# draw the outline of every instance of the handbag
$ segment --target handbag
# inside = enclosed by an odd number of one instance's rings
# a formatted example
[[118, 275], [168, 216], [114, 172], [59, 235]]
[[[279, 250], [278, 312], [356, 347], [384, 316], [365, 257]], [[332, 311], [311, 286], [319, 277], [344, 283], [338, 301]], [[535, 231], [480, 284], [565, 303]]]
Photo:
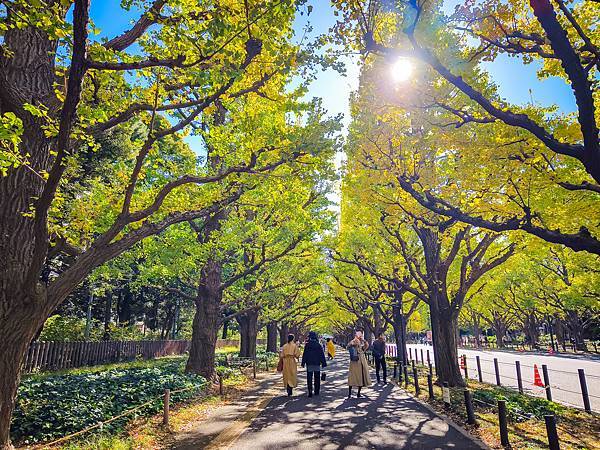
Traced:
[[277, 366], [277, 372], [282, 372], [283, 370], [283, 359], [284, 358], [280, 357]]
[[325, 381], [326, 379], [326, 374], [325, 372], [321, 372], [321, 381]]
[[349, 348], [350, 360], [353, 361], [359, 361], [359, 358], [358, 351], [355, 346], [350, 345]]

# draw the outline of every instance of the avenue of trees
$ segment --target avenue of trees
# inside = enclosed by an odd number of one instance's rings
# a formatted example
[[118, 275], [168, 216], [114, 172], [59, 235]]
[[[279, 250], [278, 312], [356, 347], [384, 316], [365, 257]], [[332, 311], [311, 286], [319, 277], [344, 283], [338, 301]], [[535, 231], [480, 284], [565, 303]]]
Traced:
[[[327, 119], [317, 101], [300, 101], [305, 91], [302, 82], [290, 88], [293, 77], [310, 76], [318, 58], [292, 42], [292, 24], [296, 13], [309, 14], [303, 2], [181, 1], [123, 2], [119, 8], [139, 10], [139, 17], [122, 34], [98, 39], [88, 0], [8, 0], [0, 6], [0, 135], [2, 139], [0, 166], [0, 342], [0, 449], [10, 448], [9, 427], [24, 354], [50, 315], [75, 309], [77, 304], [102, 301], [106, 338], [116, 316], [121, 324], [132, 324], [142, 312], [146, 326], [167, 336], [187, 314], [191, 327], [192, 345], [187, 370], [213, 377], [215, 343], [219, 327], [236, 320], [248, 343], [245, 352], [252, 354], [258, 323], [270, 323], [271, 333], [310, 322], [326, 304], [319, 282], [324, 272], [325, 257], [317, 241], [335, 222], [324, 197], [331, 188], [337, 120]], [[184, 139], [196, 135], [192, 149]]]
[[[500, 346], [510, 330], [535, 345], [543, 328], [551, 325], [559, 343], [570, 337], [582, 349], [598, 329], [600, 286], [600, 154], [597, 105], [600, 58], [597, 24], [600, 2], [552, 0], [465, 2], [449, 13], [441, 1], [397, 0], [331, 1], [339, 21], [327, 35], [308, 43], [293, 33], [294, 18], [312, 13], [312, 6], [304, 0], [253, 1], [167, 0], [122, 1], [112, 14], [137, 12], [136, 19], [122, 32], [108, 37], [95, 27], [90, 0], [1, 0], [0, 5], [0, 429], [0, 450], [12, 449], [9, 433], [23, 359], [33, 339], [123, 339], [140, 337], [192, 339], [186, 371], [213, 378], [217, 337], [239, 336], [241, 356], [254, 356], [259, 332], [267, 338], [267, 351], [276, 351], [289, 332], [301, 334], [311, 328], [348, 337], [360, 326], [368, 338], [387, 331], [403, 349], [407, 332], [432, 330], [439, 381], [462, 385], [457, 349], [459, 329], [469, 330], [478, 341], [485, 330], [493, 330]], [[340, 68], [337, 52], [356, 54], [361, 68], [359, 90], [351, 96], [351, 122], [344, 145], [339, 216], [331, 209], [331, 195], [338, 180], [334, 157], [340, 149], [340, 118], [328, 115], [318, 99], [306, 99], [306, 86], [322, 67]], [[539, 103], [511, 104], [502, 98], [487, 65], [507, 56], [538, 71], [538, 77], [559, 77], [572, 88], [577, 110], [573, 114]], [[413, 71], [404, 81], [394, 80], [390, 72], [400, 60]]]
[[[600, 58], [596, 25], [600, 10], [597, 1], [569, 2], [555, 0], [463, 2], [448, 12], [442, 2], [410, 1], [334, 2], [339, 16], [334, 41], [361, 54], [360, 85], [351, 105], [353, 119], [346, 144], [347, 166], [343, 177], [340, 232], [332, 250], [334, 290], [339, 306], [370, 333], [390, 328], [401, 345], [402, 329], [413, 314], [425, 311], [432, 334], [439, 380], [455, 385], [463, 384], [458, 364], [457, 343], [459, 328], [468, 329], [480, 342], [482, 330], [493, 330], [501, 347], [508, 331], [519, 332], [532, 345], [538, 344], [540, 331], [550, 327], [561, 344], [567, 335], [583, 350], [585, 335], [597, 338], [600, 291], [598, 264], [600, 221], [600, 154], [597, 105]], [[510, 55], [513, 64], [529, 65], [540, 77], [559, 77], [572, 88], [577, 110], [574, 114], [534, 102], [511, 104], [502, 98], [488, 65]]]

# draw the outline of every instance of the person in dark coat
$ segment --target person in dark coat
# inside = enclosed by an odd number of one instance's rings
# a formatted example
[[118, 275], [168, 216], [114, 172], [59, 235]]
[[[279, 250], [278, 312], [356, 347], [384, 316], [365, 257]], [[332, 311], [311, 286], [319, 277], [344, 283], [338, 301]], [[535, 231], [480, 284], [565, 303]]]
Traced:
[[383, 383], [386, 384], [387, 375], [387, 371], [385, 355], [386, 347], [384, 333], [380, 333], [378, 337], [372, 345], [372, 352], [374, 359], [375, 363], [377, 383], [380, 383], [380, 369], [382, 369], [383, 375]]
[[320, 392], [321, 368], [325, 368], [327, 365], [323, 349], [318, 340], [317, 334], [315, 332], [311, 331], [303, 352], [301, 363], [301, 367], [306, 367], [307, 373], [308, 398], [313, 396], [313, 381], [314, 383], [314, 394], [318, 396]]

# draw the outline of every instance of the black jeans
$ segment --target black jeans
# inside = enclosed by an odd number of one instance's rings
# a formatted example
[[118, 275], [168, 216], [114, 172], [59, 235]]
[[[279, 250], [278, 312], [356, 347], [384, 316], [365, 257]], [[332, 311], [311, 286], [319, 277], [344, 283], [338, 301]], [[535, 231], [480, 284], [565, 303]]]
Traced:
[[307, 383], [309, 395], [313, 393], [313, 381], [314, 383], [314, 393], [319, 396], [320, 388], [320, 384], [321, 380], [320, 375], [320, 371], [307, 371]]
[[376, 376], [378, 383], [380, 380], [380, 368], [384, 369], [383, 370], [383, 377], [384, 383], [387, 379], [387, 370], [385, 356], [377, 357], [376, 355], [374, 358], [375, 362], [376, 374]]

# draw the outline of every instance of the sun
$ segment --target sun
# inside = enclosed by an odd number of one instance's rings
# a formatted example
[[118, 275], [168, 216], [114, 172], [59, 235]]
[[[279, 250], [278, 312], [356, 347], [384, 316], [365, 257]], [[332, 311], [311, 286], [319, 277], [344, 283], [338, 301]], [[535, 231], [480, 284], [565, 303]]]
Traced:
[[391, 76], [395, 82], [403, 82], [409, 79], [412, 74], [414, 69], [413, 65], [409, 59], [405, 58], [400, 58], [391, 66]]

